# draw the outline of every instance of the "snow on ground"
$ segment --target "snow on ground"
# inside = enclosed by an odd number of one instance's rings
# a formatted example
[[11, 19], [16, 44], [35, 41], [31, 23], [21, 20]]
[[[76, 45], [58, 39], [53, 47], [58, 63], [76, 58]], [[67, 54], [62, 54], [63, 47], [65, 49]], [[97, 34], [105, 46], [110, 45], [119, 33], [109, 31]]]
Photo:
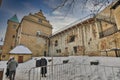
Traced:
[[[70, 56], [68, 57], [53, 57], [53, 64], [56, 65], [54, 64], [59, 64], [61, 65], [57, 65], [53, 67], [53, 73], [52, 72], [52, 67], [50, 66], [48, 66], [48, 70], [47, 77], [45, 78], [38, 77], [39, 74], [37, 73], [40, 73], [40, 68], [33, 69], [33, 72], [31, 69], [31, 74], [30, 76], [35, 78], [33, 79], [33, 78], [29, 80], [32, 80], [119, 80], [120, 78], [120, 58], [118, 57], [96, 57], [80, 56]], [[28, 78], [29, 74], [28, 74], [30, 69], [34, 67], [35, 67], [36, 59], [40, 59], [40, 57], [38, 58], [39, 57], [35, 57], [30, 60], [26, 62], [22, 63], [20, 63], [17, 69], [16, 76], [16, 80], [28, 80], [30, 79]], [[3, 80], [9, 80], [5, 77], [6, 63], [8, 61], [0, 61], [0, 68], [4, 68], [4, 73]], [[96, 66], [92, 65], [91, 67], [90, 62], [93, 61], [99, 61], [99, 66]], [[70, 63], [66, 64], [62, 64], [63, 62], [63, 60], [69, 60]], [[51, 57], [46, 57], [47, 60], [52, 59]], [[48, 62], [48, 65], [50, 65], [52, 64], [52, 62]], [[53, 74], [54, 76], [50, 76]]]

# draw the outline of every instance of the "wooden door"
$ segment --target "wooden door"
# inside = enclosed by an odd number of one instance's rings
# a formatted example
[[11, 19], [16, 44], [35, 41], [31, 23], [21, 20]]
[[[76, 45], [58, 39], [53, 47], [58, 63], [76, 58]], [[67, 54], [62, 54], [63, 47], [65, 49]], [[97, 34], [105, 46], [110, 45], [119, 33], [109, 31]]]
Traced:
[[22, 63], [23, 61], [23, 56], [18, 56], [18, 63]]

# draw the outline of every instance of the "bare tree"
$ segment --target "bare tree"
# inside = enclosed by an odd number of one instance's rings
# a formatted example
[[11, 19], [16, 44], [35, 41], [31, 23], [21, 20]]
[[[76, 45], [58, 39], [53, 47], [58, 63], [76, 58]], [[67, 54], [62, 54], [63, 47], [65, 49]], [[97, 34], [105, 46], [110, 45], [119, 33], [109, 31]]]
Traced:
[[57, 6], [52, 10], [54, 11], [60, 9], [66, 8], [66, 14], [64, 15], [66, 15], [71, 11], [73, 11], [75, 7], [79, 5], [79, 6], [82, 11], [82, 12], [87, 9], [87, 10], [91, 11], [89, 12], [94, 14], [98, 13], [101, 9], [101, 8], [107, 5], [111, 0], [61, 0], [61, 3], [57, 5], [59, 6]]

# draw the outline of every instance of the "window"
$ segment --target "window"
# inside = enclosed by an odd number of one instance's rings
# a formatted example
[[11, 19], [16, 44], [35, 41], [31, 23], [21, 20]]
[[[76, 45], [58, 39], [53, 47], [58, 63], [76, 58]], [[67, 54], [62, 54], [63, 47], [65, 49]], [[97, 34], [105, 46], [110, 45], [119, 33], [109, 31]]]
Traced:
[[68, 49], [68, 47], [65, 47], [65, 49]]
[[61, 53], [61, 49], [59, 49], [59, 53]]
[[39, 21], [37, 22], [42, 23], [42, 20], [40, 19], [37, 20]]
[[56, 50], [57, 53], [60, 51]]
[[2, 47], [0, 45], [0, 50], [2, 50]]
[[17, 25], [13, 25], [13, 29], [16, 29]]
[[44, 56], [46, 56], [46, 51], [44, 51]]
[[73, 36], [70, 36], [69, 41], [70, 42], [76, 41], [75, 40], [75, 35], [71, 35]]
[[11, 46], [10, 49], [13, 49], [13, 46]]
[[15, 35], [11, 36], [14, 38], [15, 38]]
[[74, 49], [74, 53], [77, 53], [77, 46], [74, 46], [73, 49]]
[[41, 31], [37, 31], [36, 36], [37, 36], [41, 35]]
[[61, 53], [61, 49], [57, 49], [56, 52], [57, 53]]
[[2, 58], [5, 58], [6, 56], [7, 55], [2, 55]]
[[55, 44], [55, 46], [58, 46], [58, 41], [56, 39]]
[[68, 47], [65, 47], [65, 51], [68, 52]]

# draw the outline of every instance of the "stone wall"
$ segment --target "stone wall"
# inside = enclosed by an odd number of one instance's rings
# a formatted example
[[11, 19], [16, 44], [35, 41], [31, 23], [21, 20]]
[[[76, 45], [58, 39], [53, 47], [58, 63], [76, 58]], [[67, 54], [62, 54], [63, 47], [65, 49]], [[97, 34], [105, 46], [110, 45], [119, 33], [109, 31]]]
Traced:
[[8, 20], [8, 23], [6, 32], [4, 42], [2, 53], [1, 58], [2, 56], [2, 60], [7, 60], [9, 57], [9, 51], [13, 49], [15, 45], [14, 45], [16, 34], [16, 30], [19, 24], [20, 23], [18, 23], [11, 21]]
[[[88, 22], [84, 21], [83, 22], [84, 23], [86, 24], [82, 24], [82, 23], [81, 21], [81, 24], [75, 24], [74, 26], [62, 31], [61, 33], [56, 34], [52, 36], [53, 37], [49, 39], [51, 39], [51, 43], [54, 45], [51, 45], [52, 48], [51, 52], [55, 55], [60, 55], [64, 56], [69, 55], [94, 55], [99, 54], [95, 52], [98, 52], [98, 47], [96, 47], [98, 43], [99, 39], [98, 31], [97, 29], [97, 25], [93, 17], [92, 21], [88, 19]], [[56, 39], [58, 41], [58, 45], [56, 47], [55, 44]], [[71, 38], [73, 35], [74, 39], [73, 41], [69, 41], [73, 38]], [[61, 52], [57, 52], [57, 50], [59, 50], [60, 48]]]
[[[48, 43], [48, 38], [52, 33], [52, 26], [50, 24], [45, 18], [42, 14], [43, 13], [39, 13], [39, 16], [38, 13], [37, 13], [33, 15], [31, 14], [29, 15], [24, 17], [22, 21], [20, 27], [19, 25], [19, 29], [18, 34], [19, 38], [17, 42], [19, 43], [17, 44], [22, 44], [29, 48], [32, 52], [32, 56], [43, 56], [45, 53], [45, 55], [48, 54], [48, 45], [47, 41]], [[39, 22], [39, 19], [41, 19], [41, 22]], [[38, 33], [39, 31], [39, 35]]]

